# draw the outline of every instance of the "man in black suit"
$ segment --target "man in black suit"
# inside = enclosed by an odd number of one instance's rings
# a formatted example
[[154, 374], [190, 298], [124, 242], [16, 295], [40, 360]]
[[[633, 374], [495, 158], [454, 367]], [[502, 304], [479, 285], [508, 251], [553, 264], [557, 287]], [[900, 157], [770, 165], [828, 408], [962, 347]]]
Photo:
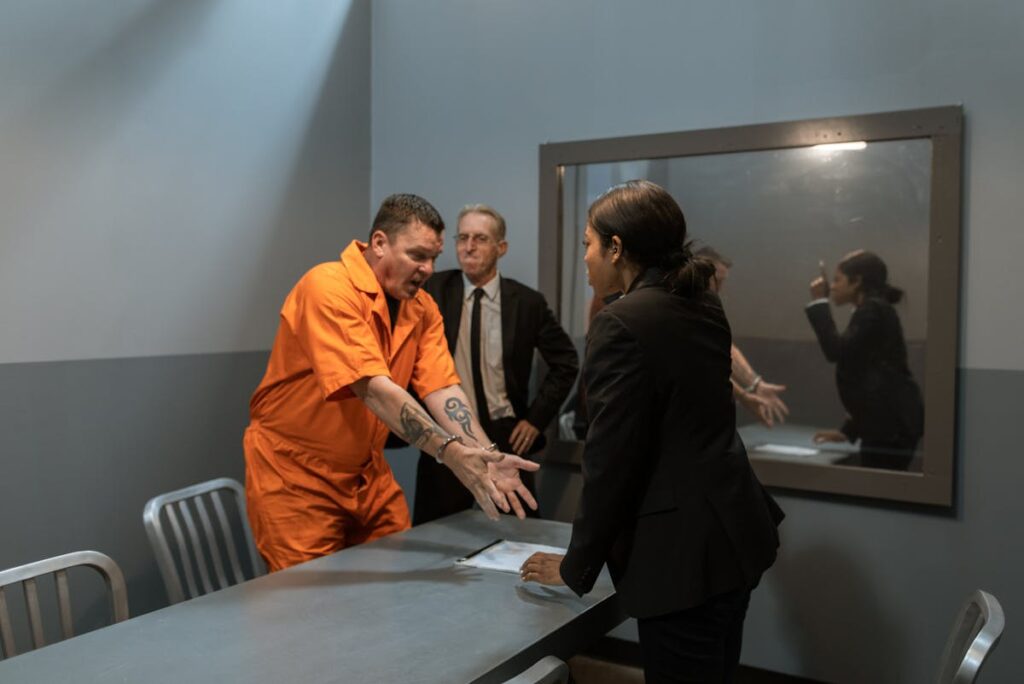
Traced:
[[[423, 287], [436, 301], [444, 319], [445, 335], [463, 386], [484, 429], [500, 451], [527, 456], [538, 453], [545, 444], [543, 433], [568, 395], [579, 369], [576, 349], [539, 292], [498, 273], [497, 262], [507, 251], [504, 218], [488, 205], [476, 204], [465, 207], [459, 214], [455, 251], [461, 268], [435, 274]], [[422, 453], [418, 465], [413, 524], [426, 522], [470, 508], [474, 500], [446, 467], [439, 466], [431, 456]], [[538, 350], [549, 368], [532, 402], [528, 394], [534, 351]], [[524, 473], [526, 486], [535, 494], [532, 474]]]

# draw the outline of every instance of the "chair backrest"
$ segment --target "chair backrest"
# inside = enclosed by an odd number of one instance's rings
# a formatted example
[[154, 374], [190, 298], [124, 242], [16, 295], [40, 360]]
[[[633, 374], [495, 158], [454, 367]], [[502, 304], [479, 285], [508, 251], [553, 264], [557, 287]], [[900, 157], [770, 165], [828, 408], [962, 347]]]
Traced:
[[940, 665], [938, 680], [939, 684], [969, 684], [974, 682], [987, 656], [996, 645], [1004, 629], [1004, 614], [999, 602], [990, 594], [978, 589], [970, 596], [960, 612], [948, 639]]
[[508, 680], [503, 684], [567, 684], [569, 676], [569, 669], [566, 663], [554, 656], [546, 656], [525, 671]]
[[[145, 528], [152, 547], [171, 603], [175, 603], [233, 585], [266, 573], [265, 567], [256, 550], [246, 512], [244, 490], [238, 482], [229, 478], [220, 478], [153, 497], [146, 505], [143, 514]], [[237, 542], [243, 542], [248, 558], [248, 573], [243, 571]], [[224, 499], [225, 495], [230, 501], [233, 515], [229, 515]], [[208, 505], [212, 505], [212, 517]]]
[[18, 654], [11, 617], [8, 607], [6, 589], [12, 585], [20, 583], [24, 597], [27, 619], [32, 641], [32, 650], [46, 645], [38, 591], [37, 579], [48, 574], [53, 574], [55, 584], [61, 634], [64, 639], [74, 636], [69, 586], [67, 572], [72, 567], [83, 566], [95, 569], [104, 578], [111, 607], [112, 623], [120, 622], [128, 618], [128, 604], [126, 587], [123, 573], [111, 558], [99, 552], [86, 550], [74, 552], [0, 571], [0, 644], [3, 657], [9, 658]]

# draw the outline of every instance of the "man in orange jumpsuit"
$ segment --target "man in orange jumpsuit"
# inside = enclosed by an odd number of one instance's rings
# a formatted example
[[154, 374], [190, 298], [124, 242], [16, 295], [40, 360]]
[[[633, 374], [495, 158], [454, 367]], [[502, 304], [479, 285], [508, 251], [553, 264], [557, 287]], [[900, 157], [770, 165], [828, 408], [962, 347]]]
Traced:
[[[266, 372], [250, 403], [250, 424], [244, 436], [248, 514], [259, 552], [274, 571], [410, 527], [407, 503], [382, 454], [389, 429], [447, 465], [493, 519], [499, 509], [525, 515], [519, 497], [534, 509], [537, 505], [519, 479], [518, 469], [536, 470], [535, 463], [497, 452], [470, 410], [445, 342], [442, 319], [434, 301], [421, 289], [442, 249], [444, 222], [428, 201], [414, 195], [392, 195], [384, 200], [375, 218], [368, 243], [353, 241], [336, 261], [318, 265], [305, 274], [287, 296]], [[429, 414], [404, 389], [410, 385], [423, 400]]]

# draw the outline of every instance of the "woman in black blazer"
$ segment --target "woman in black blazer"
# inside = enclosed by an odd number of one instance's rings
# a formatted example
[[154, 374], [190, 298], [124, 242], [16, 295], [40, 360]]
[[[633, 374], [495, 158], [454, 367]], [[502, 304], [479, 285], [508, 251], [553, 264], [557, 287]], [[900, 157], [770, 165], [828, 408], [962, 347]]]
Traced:
[[626, 613], [638, 619], [646, 681], [729, 682], [739, 660], [742, 626], [751, 590], [774, 560], [778, 544], [777, 525], [783, 514], [755, 478], [735, 427], [735, 411], [730, 380], [730, 329], [718, 298], [707, 290], [714, 264], [689, 253], [684, 215], [667, 191], [647, 181], [631, 181], [608, 190], [590, 207], [585, 235], [585, 260], [591, 285], [600, 291], [624, 290], [624, 295], [597, 314], [590, 325], [583, 374], [589, 423], [583, 460], [583, 487], [567, 555], [535, 554], [521, 568], [523, 580], [566, 585], [581, 595], [589, 591], [606, 562]]
[[[823, 276], [816, 278], [810, 285], [812, 300], [805, 310], [827, 360], [836, 364], [836, 382], [839, 395], [848, 416], [841, 429], [816, 433], [815, 442], [861, 441], [859, 464], [867, 467], [906, 469], [923, 432], [923, 404], [920, 390], [908, 367], [906, 346], [900, 321], [893, 305], [902, 299], [902, 291], [888, 284], [887, 267], [881, 258], [871, 252], [860, 250], [847, 254], [838, 265], [830, 288]], [[846, 329], [840, 335], [831, 316], [828, 297], [837, 306], [852, 304], [855, 310]]]

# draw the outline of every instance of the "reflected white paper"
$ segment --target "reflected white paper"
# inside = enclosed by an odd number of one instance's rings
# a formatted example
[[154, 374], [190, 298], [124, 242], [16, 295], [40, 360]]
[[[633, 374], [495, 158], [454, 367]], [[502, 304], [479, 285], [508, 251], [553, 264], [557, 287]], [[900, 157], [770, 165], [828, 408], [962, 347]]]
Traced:
[[757, 445], [753, 448], [758, 451], [795, 456], [813, 456], [820, 453], [819, 449], [768, 443]]
[[524, 562], [535, 553], [540, 552], [558, 554], [565, 554], [567, 549], [551, 546], [503, 540], [482, 551], [467, 558], [455, 560], [456, 565], [514, 573], [518, 573]]

